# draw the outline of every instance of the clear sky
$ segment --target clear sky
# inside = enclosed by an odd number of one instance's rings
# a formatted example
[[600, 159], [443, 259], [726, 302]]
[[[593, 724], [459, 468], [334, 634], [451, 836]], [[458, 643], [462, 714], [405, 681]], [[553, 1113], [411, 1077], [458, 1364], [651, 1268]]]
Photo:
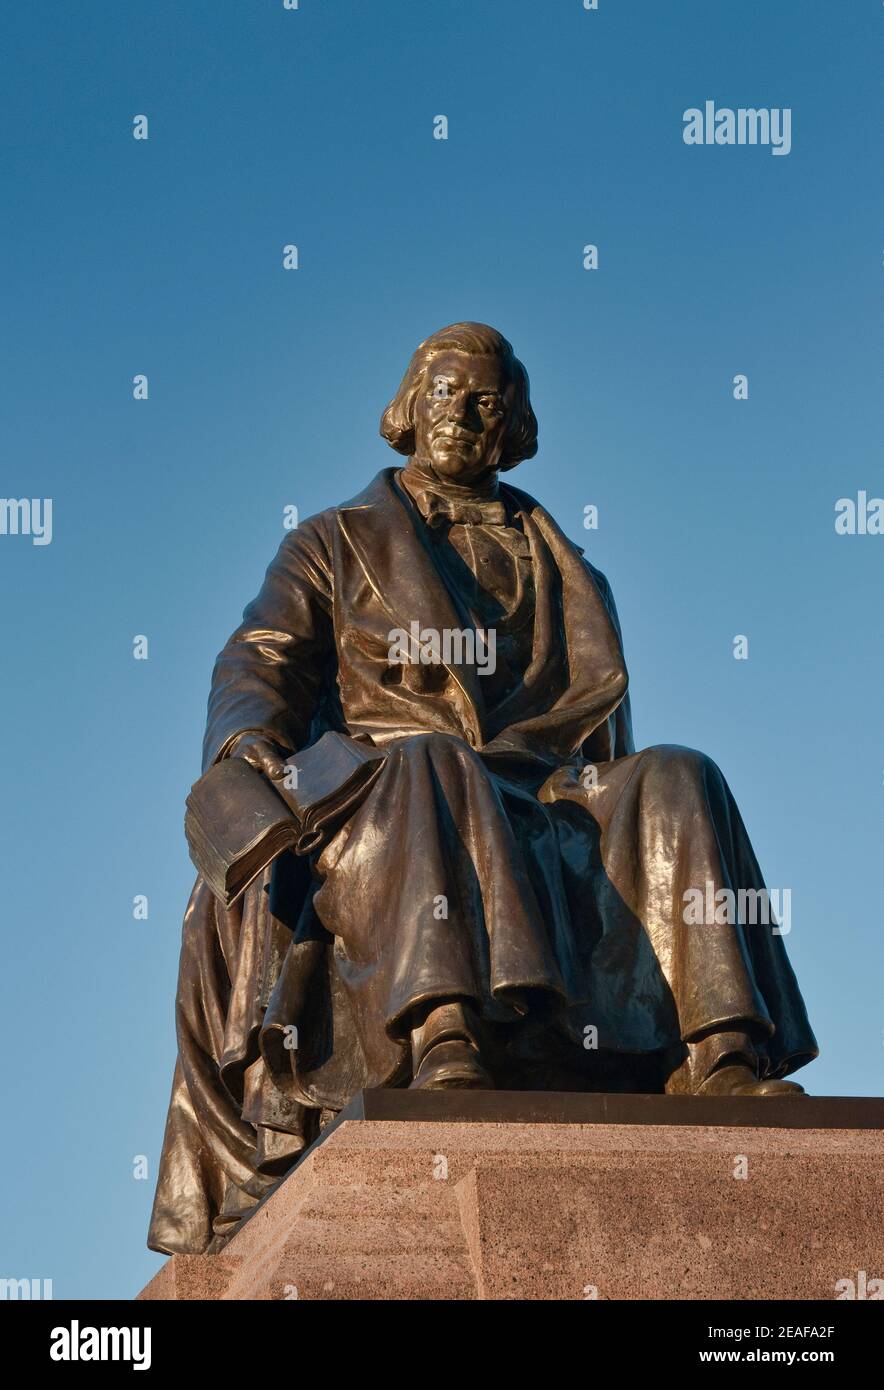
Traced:
[[[499, 326], [528, 366], [541, 448], [511, 479], [541, 500], [611, 579], [623, 622], [638, 744], [681, 742], [713, 755], [732, 785], [769, 884], [792, 891], [790, 950], [823, 1053], [800, 1077], [816, 1094], [882, 1094], [882, 843], [884, 800], [882, 590], [884, 536], [835, 534], [838, 498], [884, 495], [880, 426], [881, 306], [884, 248], [880, 52], [884, 9], [876, 0], [604, 1], [591, 13], [577, 0], [305, 0], [292, 12], [279, 0], [91, 0], [84, 6], [34, 1], [5, 9], [2, 102], [2, 493], [53, 500], [51, 545], [0, 534], [6, 669], [3, 683], [4, 1097], [2, 1276], [53, 1278], [56, 1296], [133, 1296], [162, 1261], [143, 1248], [175, 1052], [173, 1006], [181, 916], [193, 878], [182, 832], [184, 796], [197, 775], [210, 667], [279, 544], [286, 504], [306, 515], [349, 498], [395, 457], [378, 435], [378, 421], [417, 342], [439, 326], [467, 317]], [[792, 149], [684, 144], [682, 112], [710, 100], [720, 107], [790, 108]], [[299, 269], [282, 269], [284, 245], [299, 246]], [[132, 659], [135, 636], [149, 637], [149, 660]], [[749, 637], [749, 660], [733, 659], [734, 636]], [[598, 270], [583, 269], [584, 245], [598, 246]], [[132, 918], [136, 894], [148, 895], [148, 920]], [[144, 373], [150, 396], [133, 400], [133, 376]], [[582, 527], [588, 504], [600, 508], [597, 532]], [[148, 116], [148, 140], [132, 138], [136, 115]], [[748, 399], [734, 400], [735, 375], [748, 377]], [[433, 138], [436, 116], [448, 117], [448, 140]], [[132, 1176], [138, 1154], [148, 1161], [147, 1181]]]

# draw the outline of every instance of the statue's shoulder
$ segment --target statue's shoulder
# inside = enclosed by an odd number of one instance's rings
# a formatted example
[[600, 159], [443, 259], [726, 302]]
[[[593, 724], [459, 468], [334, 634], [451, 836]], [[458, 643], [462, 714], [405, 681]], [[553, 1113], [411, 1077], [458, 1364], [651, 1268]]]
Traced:
[[385, 506], [395, 499], [395, 486], [393, 480], [398, 469], [389, 467], [379, 471], [371, 481], [355, 496], [331, 509], [331, 515], [336, 516], [342, 512]]
[[366, 487], [352, 498], [324, 509], [298, 521], [297, 526], [290, 531], [288, 539], [291, 544], [328, 546], [337, 528], [339, 519], [344, 513], [362, 510], [383, 505], [391, 497], [393, 469], [386, 469], [376, 475]]
[[513, 486], [507, 482], [502, 484], [502, 488], [508, 493], [519, 508], [530, 512], [539, 510], [552, 524], [556, 532], [560, 534], [563, 541], [583, 558], [584, 563], [597, 581], [607, 585], [607, 581], [602, 573], [587, 560], [584, 548], [576, 543], [562, 531], [555, 519], [538, 500], [526, 492]]
[[516, 487], [507, 481], [501, 480], [500, 485], [501, 491], [509, 496], [516, 505], [522, 510], [530, 512], [539, 509], [545, 513], [547, 511], [538, 500], [526, 492]]
[[613, 592], [609, 581], [604, 573], [587, 558], [584, 548], [563, 533], [555, 520], [542, 504], [529, 494], [507, 483], [501, 484], [519, 508], [529, 512], [539, 510], [551, 522], [552, 526], [563, 542], [580, 556], [583, 564], [594, 580], [605, 602], [609, 607], [613, 607]]

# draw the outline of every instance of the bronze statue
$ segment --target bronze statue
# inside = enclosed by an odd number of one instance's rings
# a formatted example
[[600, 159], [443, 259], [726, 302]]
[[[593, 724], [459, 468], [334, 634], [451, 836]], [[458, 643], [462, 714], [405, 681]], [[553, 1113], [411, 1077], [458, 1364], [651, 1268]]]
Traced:
[[737, 1095], [803, 1094], [783, 1077], [816, 1056], [816, 1042], [777, 927], [716, 918], [696, 925], [684, 912], [690, 892], [764, 894], [764, 882], [737, 808], [719, 768], [702, 753], [670, 745], [634, 752], [621, 635], [609, 584], [536, 501], [498, 477], [537, 451], [537, 429], [525, 371], [502, 335], [480, 323], [459, 323], [434, 334], [416, 349], [380, 432], [407, 462], [381, 472], [356, 499], [312, 517], [286, 536], [257, 596], [217, 660], [209, 702], [203, 766], [238, 757], [278, 780], [290, 758], [330, 729], [385, 752], [383, 766], [337, 828], [309, 856], [283, 852], [228, 910], [199, 878], [185, 918], [177, 1006], [179, 1052], [150, 1235], [151, 1247], [168, 1252], [216, 1251], [246, 1214], [359, 1088], [388, 1086], [632, 1091]]

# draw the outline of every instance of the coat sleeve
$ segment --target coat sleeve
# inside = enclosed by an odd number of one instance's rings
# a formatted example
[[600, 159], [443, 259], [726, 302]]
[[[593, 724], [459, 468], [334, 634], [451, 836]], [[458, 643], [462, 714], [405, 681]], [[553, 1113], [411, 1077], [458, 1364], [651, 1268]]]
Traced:
[[326, 526], [319, 516], [287, 534], [268, 569], [260, 593], [246, 608], [242, 621], [217, 658], [212, 679], [203, 752], [203, 770], [224, 756], [236, 735], [248, 731], [260, 732], [290, 751], [303, 746], [317, 708], [334, 645], [332, 619], [332, 566]]

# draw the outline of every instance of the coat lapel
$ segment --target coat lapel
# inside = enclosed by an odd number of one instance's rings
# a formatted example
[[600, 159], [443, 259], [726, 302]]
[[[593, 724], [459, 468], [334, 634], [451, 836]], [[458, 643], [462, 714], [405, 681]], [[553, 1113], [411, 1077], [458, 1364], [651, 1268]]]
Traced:
[[[568, 758], [578, 751], [584, 740], [618, 707], [629, 683], [620, 640], [601, 592], [578, 547], [569, 541], [546, 510], [530, 496], [507, 485], [536, 556], [545, 551], [560, 576], [567, 676], [565, 690], [543, 710], [543, 690], [537, 689], [538, 712], [507, 725], [487, 746], [488, 750], [520, 750]], [[395, 487], [393, 469], [386, 469], [357, 497], [337, 510], [340, 529], [393, 628], [409, 631], [412, 621], [437, 631], [461, 627], [461, 620], [423, 539], [420, 515]], [[463, 722], [481, 748], [484, 705], [481, 682], [475, 665], [445, 665], [461, 692]], [[549, 585], [548, 567], [535, 565], [535, 579]], [[544, 596], [538, 593], [538, 613], [543, 608]]]
[[[401, 495], [394, 481], [394, 468], [380, 472], [363, 493], [338, 509], [338, 521], [342, 534], [355, 555], [372, 590], [391, 620], [391, 627], [409, 632], [412, 621], [436, 631], [459, 629], [463, 625], [421, 534], [423, 524], [417, 509]], [[476, 665], [445, 665], [463, 696], [463, 714], [477, 741], [481, 743], [481, 725], [485, 707]]]

